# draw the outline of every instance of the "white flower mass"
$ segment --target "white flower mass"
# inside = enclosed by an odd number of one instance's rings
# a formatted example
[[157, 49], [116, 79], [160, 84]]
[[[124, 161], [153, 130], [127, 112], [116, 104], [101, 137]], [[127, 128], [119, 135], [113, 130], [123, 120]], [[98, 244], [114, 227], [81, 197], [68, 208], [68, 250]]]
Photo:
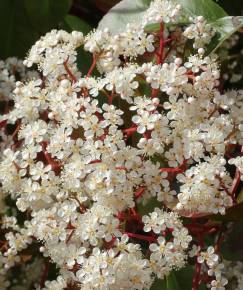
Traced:
[[[42, 37], [31, 49], [24, 63], [28, 67], [36, 65], [40, 73], [26, 73], [23, 65], [19, 64], [21, 77], [12, 93], [15, 81], [8, 74], [4, 63], [0, 63], [0, 81], [10, 85], [1, 86], [0, 95], [9, 95], [15, 106], [6, 114], [0, 116], [0, 123], [17, 124], [17, 130], [13, 140], [2, 132], [0, 175], [1, 189], [0, 212], [5, 212], [7, 206], [3, 199], [9, 195], [15, 201], [19, 211], [28, 213], [29, 217], [22, 226], [18, 225], [15, 217], [4, 216], [3, 228], [12, 229], [6, 236], [8, 246], [6, 251], [0, 255], [0, 287], [7, 290], [8, 282], [4, 277], [7, 270], [15, 265], [20, 259], [19, 253], [36, 239], [42, 244], [40, 252], [54, 263], [59, 271], [58, 280], [45, 282], [45, 290], [61, 290], [75, 283], [83, 290], [130, 290], [149, 289], [156, 277], [162, 278], [186, 264], [192, 238], [181, 218], [181, 214], [225, 214], [225, 210], [235, 204], [231, 194], [233, 179], [228, 172], [227, 166], [235, 166], [241, 175], [243, 171], [243, 157], [226, 158], [230, 146], [242, 146], [242, 109], [243, 91], [221, 91], [219, 87], [220, 70], [216, 55], [206, 56], [204, 48], [214, 35], [214, 31], [203, 17], [199, 17], [181, 31], [181, 42], [190, 39], [198, 51], [183, 61], [180, 57], [180, 44], [170, 51], [165, 46], [155, 62], [152, 58], [140, 60], [144, 53], [153, 54], [157, 45], [155, 36], [146, 32], [145, 26], [150, 23], [175, 23], [180, 15], [180, 7], [171, 1], [155, 0], [151, 4], [140, 23], [128, 24], [126, 30], [114, 36], [107, 29], [93, 31], [85, 36], [80, 32], [68, 33], [62, 30], [53, 30]], [[205, 252], [198, 250], [197, 255], [198, 263], [205, 263], [214, 279], [210, 286], [212, 290], [223, 289], [227, 282], [219, 269], [220, 259], [212, 247]], [[77, 50], [81, 46], [92, 54], [94, 67], [85, 74], [80, 72], [77, 66]], [[147, 204], [152, 198], [158, 200], [154, 209], [140, 217], [137, 211], [139, 206]], [[147, 244], [148, 251], [144, 251], [139, 243], [140, 239]], [[99, 72], [96, 78], [92, 73], [95, 65]], [[138, 224], [136, 232], [131, 225], [132, 221]], [[169, 32], [164, 28], [164, 38]], [[145, 84], [148, 90], [142, 90]]]

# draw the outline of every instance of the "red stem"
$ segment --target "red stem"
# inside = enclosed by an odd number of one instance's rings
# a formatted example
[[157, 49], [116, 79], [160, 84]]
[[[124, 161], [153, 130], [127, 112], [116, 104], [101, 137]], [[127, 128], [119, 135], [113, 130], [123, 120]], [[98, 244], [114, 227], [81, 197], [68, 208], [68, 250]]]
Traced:
[[12, 135], [12, 139], [14, 139], [17, 135], [20, 129], [21, 125], [21, 123], [19, 122], [15, 130]]
[[129, 236], [127, 237], [136, 238], [142, 240], [143, 240], [147, 241], [151, 243], [151, 242], [155, 242], [157, 239], [155, 237], [151, 236], [147, 236], [139, 234], [127, 232], [125, 232], [123, 233]]
[[157, 60], [157, 64], [162, 64], [163, 60], [164, 48], [164, 36], [163, 38], [164, 28], [163, 23], [160, 23], [160, 31], [159, 35], [160, 39], [159, 50]]
[[75, 231], [75, 229], [73, 229], [69, 235], [66, 240], [66, 244], [68, 244], [68, 243], [71, 239]]
[[50, 263], [46, 262], [41, 276], [40, 287], [40, 289], [44, 288], [46, 279], [47, 279], [49, 268], [49, 264]]
[[123, 132], [125, 134], [128, 136], [132, 135], [135, 131], [136, 133], [137, 127], [138, 126], [134, 126], [133, 124], [133, 126], [127, 129], [124, 129]]
[[174, 172], [183, 172], [183, 170], [181, 168], [177, 167], [175, 168], [160, 168], [159, 171], [162, 172], [171, 172], [169, 173]]
[[144, 192], [146, 188], [144, 187], [142, 187], [138, 189], [135, 193], [135, 199], [137, 199], [142, 196], [142, 195]]
[[89, 69], [88, 74], [87, 72], [87, 77], [90, 77], [92, 74], [93, 70], [94, 70], [98, 59], [97, 56], [93, 55], [93, 61], [90, 68]]
[[201, 264], [197, 262], [195, 268], [194, 276], [193, 279], [192, 290], [198, 290], [199, 286], [200, 286], [201, 266], [202, 266]]
[[[232, 198], [235, 198], [235, 195], [241, 180], [241, 178], [240, 180], [241, 174], [240, 172], [237, 168], [236, 171], [232, 186], [231, 190], [231, 194]], [[241, 148], [241, 155], [243, 155], [243, 145]]]
[[52, 170], [56, 172], [56, 171], [60, 170], [60, 169], [62, 166], [62, 164], [57, 162], [54, 160], [53, 159], [50, 154], [46, 151], [46, 144], [47, 146], [46, 142], [42, 142], [41, 144], [44, 156], [48, 164], [51, 165], [52, 169]]
[[64, 65], [64, 67], [68, 75], [71, 79], [73, 83], [76, 83], [77, 81], [77, 79], [73, 74], [69, 68], [67, 62], [68, 64], [68, 59], [63, 63]]

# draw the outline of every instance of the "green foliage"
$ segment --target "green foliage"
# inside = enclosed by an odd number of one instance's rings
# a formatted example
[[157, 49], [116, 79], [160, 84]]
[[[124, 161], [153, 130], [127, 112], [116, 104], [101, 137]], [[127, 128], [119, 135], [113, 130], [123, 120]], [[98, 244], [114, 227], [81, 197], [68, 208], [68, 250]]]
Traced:
[[[229, 38], [229, 37], [243, 26], [243, 16], [231, 17], [225, 12], [223, 8], [212, 0], [176, 0], [177, 3], [181, 5], [182, 9], [182, 15], [183, 15], [178, 24], [183, 25], [189, 23], [189, 17], [203, 16], [212, 26], [217, 32], [215, 36], [210, 44], [208, 48], [208, 53], [213, 52], [219, 48], [225, 40]], [[118, 4], [111, 9], [108, 14], [106, 14], [100, 23], [98, 28], [103, 28], [108, 27], [113, 33], [117, 32], [122, 31], [128, 22], [134, 21], [142, 16], [144, 11], [148, 6], [151, 0], [137, 0], [132, 2], [129, 0], [123, 0]], [[159, 24], [152, 24], [148, 26], [147, 30], [151, 32], [159, 30]]]
[[[1, 41], [0, 50], [0, 59], [4, 59], [10, 56], [15, 56], [23, 58], [34, 43], [43, 35], [52, 29], [56, 28], [59, 29], [61, 28], [69, 32], [74, 30], [81, 31], [86, 34], [92, 29], [90, 25], [80, 18], [76, 16], [68, 14], [72, 3], [72, 0], [0, 0], [0, 26], [5, 29], [0, 29], [0, 37]], [[78, 63], [80, 70], [86, 73], [93, 59], [82, 48], [78, 50]]]
[[60, 21], [62, 21], [68, 12], [71, 5], [71, 0], [24, 0], [24, 6], [27, 12], [29, 20], [35, 30], [41, 33], [44, 33], [49, 30], [53, 27], [57, 26]]
[[[76, 16], [71, 15], [67, 15], [64, 19], [64, 24], [63, 22], [62, 28], [69, 32], [74, 31], [72, 30], [80, 31], [84, 33], [84, 35], [88, 34], [91, 30], [91, 26], [81, 19]], [[78, 54], [77, 59], [77, 63], [79, 68], [82, 73], [87, 73], [88, 70], [92, 62], [92, 58], [90, 54], [85, 51], [84, 51], [83, 47], [80, 47], [77, 51]]]
[[85, 34], [88, 34], [91, 30], [92, 29], [90, 25], [88, 24], [83, 20], [76, 16], [72, 15], [67, 15], [64, 19], [64, 23], [63, 25], [64, 29], [65, 29], [70, 32], [71, 31], [75, 30], [77, 31], [81, 31]]
[[[171, 272], [169, 276], [162, 280], [158, 279], [155, 280], [150, 290], [191, 290], [192, 288], [192, 283], [194, 272], [194, 267], [190, 265], [189, 265], [178, 271]], [[202, 284], [199, 288], [199, 290], [206, 290], [206, 286]]]
[[243, 237], [243, 222], [241, 219], [241, 222], [238, 222], [230, 225], [226, 237], [225, 237], [221, 246], [221, 251], [223, 255], [224, 259], [229, 260], [236, 261], [243, 260], [243, 253], [242, 249]]
[[[116, 5], [104, 16], [99, 25], [100, 28], [110, 27], [109, 28], [112, 32], [116, 32], [121, 31], [125, 27], [128, 22], [134, 21], [142, 16], [143, 12], [147, 9], [151, 0], [136, 0], [132, 1], [128, 0], [123, 0]], [[203, 16], [209, 21], [214, 21], [219, 18], [227, 16], [227, 13], [217, 4], [211, 0], [176, 0], [181, 6], [183, 10], [183, 20], [187, 22], [188, 18], [191, 16]]]
[[100, 22], [98, 27], [101, 29], [108, 27], [109, 28], [111, 32], [115, 33], [117, 32], [121, 32], [129, 22], [133, 22], [140, 19], [142, 16], [145, 10], [148, 8], [150, 0], [122, 0], [109, 11], [103, 18]]
[[0, 50], [0, 58], [3, 59], [10, 56], [24, 57], [29, 49], [40, 36], [53, 28], [58, 26], [59, 23], [68, 12], [72, 0], [0, 0], [0, 37], [1, 41]]
[[[175, 271], [175, 275], [180, 287], [179, 289], [182, 290], [191, 290], [192, 288], [192, 284], [194, 272], [194, 267], [190, 265], [187, 266], [176, 272]], [[200, 285], [199, 290], [205, 290], [207, 289], [205, 285], [201, 284], [203, 285]]]
[[180, 290], [180, 288], [178, 282], [174, 273], [173, 272], [168, 276], [166, 278], [166, 290]]
[[202, 16], [210, 22], [214, 21], [222, 17], [228, 16], [227, 15], [227, 13], [216, 3], [212, 0], [176, 0], [181, 6], [184, 12], [184, 16], [185, 18], [198, 16]]
[[3, 27], [0, 31], [1, 46], [0, 47], [0, 58], [5, 58], [9, 56], [18, 56], [23, 57], [26, 51], [33, 43], [33, 39], [37, 40], [39, 36], [37, 31], [34, 30], [27, 16], [27, 13], [23, 5], [23, 1], [19, 0], [2, 0], [0, 3], [0, 27]]
[[242, 27], [243, 27], [243, 16], [237, 16], [231, 17], [233, 16], [230, 16], [226, 17], [220, 18], [211, 23], [211, 25], [217, 32], [216, 36], [213, 39], [210, 45], [209, 46], [209, 50], [214, 52], [215, 51], [221, 46], [223, 42]]

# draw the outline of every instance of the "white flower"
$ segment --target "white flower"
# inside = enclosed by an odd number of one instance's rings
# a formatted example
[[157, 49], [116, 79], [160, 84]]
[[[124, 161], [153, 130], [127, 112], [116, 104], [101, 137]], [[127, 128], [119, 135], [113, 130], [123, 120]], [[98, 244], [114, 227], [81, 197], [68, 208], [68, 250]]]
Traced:
[[195, 39], [194, 45], [194, 48], [201, 48], [203, 47], [210, 42], [215, 33], [215, 31], [210, 24], [207, 23], [203, 16], [198, 16], [197, 18], [193, 19], [192, 18], [193, 24], [189, 25], [184, 32], [184, 34], [187, 38], [191, 39]]
[[43, 163], [39, 161], [39, 162], [36, 163], [35, 166], [31, 166], [30, 171], [30, 175], [31, 175], [33, 180], [37, 180], [41, 178], [42, 179], [47, 179], [48, 177], [47, 173], [51, 170], [51, 165], [47, 165], [45, 168]]
[[203, 263], [205, 261], [209, 267], [213, 267], [213, 266], [218, 264], [219, 258], [219, 257], [215, 252], [214, 248], [211, 246], [209, 247], [208, 248], [206, 252], [201, 252], [197, 259], [197, 260], [199, 263]]
[[180, 10], [180, 5], [176, 4], [174, 1], [162, 0], [156, 0], [152, 1], [149, 8], [146, 12], [144, 18], [144, 20], [145, 24], [158, 22], [162, 22], [166, 23], [170, 22], [174, 22], [177, 20]]
[[47, 132], [47, 125], [44, 121], [40, 120], [22, 127], [19, 133], [19, 139], [24, 138], [27, 145], [30, 145], [36, 142], [38, 143], [42, 141], [43, 140], [45, 135]]
[[151, 114], [148, 112], [144, 112], [141, 116], [137, 115], [132, 117], [132, 121], [138, 126], [137, 128], [137, 132], [141, 134], [145, 133], [147, 130], [151, 130], [154, 128], [155, 124], [155, 123], [158, 119], [159, 115], [157, 114]]
[[104, 111], [103, 116], [105, 120], [101, 122], [101, 126], [104, 128], [111, 125], [115, 126], [116, 125], [121, 126], [123, 123], [123, 121], [121, 117], [120, 117], [123, 113], [124, 112], [120, 110], [116, 110], [115, 106], [113, 105], [103, 104], [102, 108]]
[[[224, 214], [227, 208], [233, 206], [232, 189], [239, 179], [234, 180], [228, 169], [227, 163], [236, 166], [236, 178], [242, 171], [242, 159], [238, 150], [242, 144], [242, 109], [243, 91], [232, 90], [225, 93], [221, 87], [220, 66], [216, 56], [203, 56], [206, 50], [202, 47], [209, 43], [215, 32], [200, 16], [184, 31], [175, 25], [180, 15], [180, 7], [172, 0], [154, 0], [139, 21], [127, 24], [122, 32], [115, 34], [106, 29], [92, 31], [84, 38], [82, 33], [52, 30], [35, 43], [25, 61], [26, 66], [37, 65], [39, 73], [27, 74], [25, 68], [15, 59], [0, 62], [0, 101], [9, 104], [5, 114], [0, 117], [0, 150], [1, 154], [0, 167], [0, 212], [4, 234], [1, 240], [0, 267], [0, 285], [12, 289], [12, 281], [6, 282], [7, 270], [26, 259], [23, 250], [34, 240], [43, 245], [40, 249], [42, 255], [54, 263], [60, 274], [55, 281], [46, 281], [44, 290], [59, 290], [74, 285], [84, 290], [137, 290], [150, 289], [155, 277], [162, 279], [172, 271], [185, 266], [192, 239], [190, 226], [183, 226], [184, 221], [178, 215], [215, 214]], [[201, 272], [209, 277], [212, 289], [224, 289], [226, 284], [222, 262], [211, 245], [207, 250], [193, 249], [190, 254], [197, 257], [197, 262], [202, 263]], [[79, 70], [77, 64], [77, 49], [81, 44], [86, 51], [92, 53], [93, 63], [87, 73]], [[233, 270], [225, 275], [229, 281], [233, 280], [238, 286], [242, 284], [242, 264], [230, 266]], [[183, 53], [186, 42], [184, 35], [193, 40], [198, 53], [188, 57]], [[152, 34], [146, 32], [148, 23], [160, 23], [161, 31]], [[10, 199], [15, 202], [17, 209], [27, 214], [21, 215], [21, 223], [15, 209], [4, 202]], [[142, 217], [141, 210], [147, 203], [146, 210], [151, 209]], [[95, 67], [99, 72], [99, 77], [94, 77], [92, 72]], [[14, 90], [15, 79], [20, 79]], [[163, 59], [155, 64], [156, 57]], [[14, 133], [7, 127], [13, 125]]]
[[218, 279], [212, 281], [211, 284], [212, 288], [211, 286], [211, 290], [225, 290], [225, 287], [224, 286], [228, 284], [228, 280], [226, 278], [222, 277], [219, 278], [218, 276]]

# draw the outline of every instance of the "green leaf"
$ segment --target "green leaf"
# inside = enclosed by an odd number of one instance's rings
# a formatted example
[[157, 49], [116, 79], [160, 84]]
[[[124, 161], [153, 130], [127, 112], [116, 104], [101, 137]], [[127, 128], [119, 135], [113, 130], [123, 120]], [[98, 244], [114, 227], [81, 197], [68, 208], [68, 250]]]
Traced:
[[242, 188], [237, 198], [237, 200], [239, 203], [243, 202], [243, 188]]
[[70, 4], [70, 0], [0, 0], [0, 38], [1, 42], [0, 51], [0, 58], [5, 58], [11, 56], [24, 57], [33, 44], [39, 39], [39, 37], [51, 29], [56, 27], [57, 29], [59, 23], [67, 12]]
[[59, 22], [63, 19], [68, 12], [70, 8], [71, 4], [71, 0], [24, 0], [25, 9], [26, 9], [28, 17], [30, 22], [36, 30], [42, 33], [47, 31], [51, 29], [52, 27], [57, 26]]
[[180, 288], [175, 275], [174, 272], [172, 272], [162, 280], [157, 278], [150, 289], [151, 290], [179, 290], [183, 288]]
[[216, 3], [212, 0], [176, 0], [177, 3], [180, 4], [183, 10], [185, 15], [184, 16], [188, 18], [188, 17], [203, 16], [206, 20], [210, 22], [215, 21], [220, 18], [227, 16], [227, 13]]
[[180, 288], [175, 275], [174, 272], [171, 272], [169, 276], [166, 277], [166, 290], [180, 290]]
[[227, 231], [227, 234], [221, 245], [221, 251], [223, 255], [224, 259], [235, 261], [243, 260], [243, 250], [242, 246], [243, 240], [243, 223], [242, 221], [234, 224], [231, 230]]
[[163, 280], [159, 279], [155, 279], [154, 283], [153, 284], [150, 289], [151, 290], [166, 290], [166, 283], [165, 279]]
[[[76, 16], [71, 15], [67, 15], [64, 19], [62, 26], [62, 29], [67, 30], [65, 31], [71, 32], [75, 30], [80, 31], [84, 33], [84, 35], [88, 34], [91, 30], [92, 29], [90, 25], [81, 19]], [[84, 50], [82, 46], [77, 49], [77, 62], [79, 70], [84, 74], [86, 74], [89, 69], [92, 63], [92, 55]]]
[[146, 215], [153, 211], [154, 208], [157, 207], [161, 207], [161, 203], [159, 202], [158, 202], [157, 198], [153, 197], [152, 198], [151, 197], [145, 205], [144, 205], [141, 203], [138, 204], [138, 211], [141, 216], [144, 215]]
[[[187, 266], [183, 268], [178, 271], [175, 272], [175, 273], [179, 287], [180, 290], [191, 290], [192, 288], [192, 284], [194, 272], [194, 267], [191, 265], [187, 265]], [[200, 285], [199, 290], [205, 290], [207, 289], [205, 285], [201, 284], [203, 285]]]
[[83, 32], [84, 35], [88, 34], [91, 30], [92, 29], [90, 25], [88, 23], [76, 16], [71, 15], [67, 15], [64, 20], [65, 25], [66, 23], [67, 28], [70, 32], [74, 30]]
[[188, 267], [185, 267], [178, 271], [176, 273], [177, 280], [180, 286], [180, 289], [187, 290], [191, 290], [192, 288], [192, 284], [194, 269], [194, 267], [190, 265], [186, 266]]
[[[216, 51], [222, 44], [222, 43], [243, 26], [243, 16], [228, 16], [226, 12], [216, 3], [211, 0], [175, 0], [182, 6], [183, 16], [178, 23], [178, 25], [183, 25], [187, 24], [190, 16], [194, 17], [197, 16], [203, 16], [212, 27], [216, 30], [216, 34], [209, 45], [207, 49], [208, 53]], [[159, 30], [159, 24], [151, 24], [146, 27], [146, 30], [150, 32]]]
[[[187, 265], [187, 266], [178, 271], [175, 271], [171, 272], [169, 276], [162, 280], [160, 279], [155, 279], [155, 280], [150, 290], [191, 290], [192, 288], [192, 283], [194, 272], [194, 267], [190, 265]], [[199, 288], [198, 290], [206, 290], [206, 286], [202, 284]]]
[[217, 50], [222, 44], [222, 43], [243, 26], [243, 16], [227, 16], [229, 17], [224, 17], [216, 20], [216, 21], [210, 23], [211, 25], [217, 32], [216, 36], [213, 38], [211, 43], [209, 47], [209, 51], [213, 52]]
[[111, 9], [108, 12], [103, 18], [100, 22], [98, 28], [99, 29], [109, 28], [112, 33], [117, 33], [123, 31], [127, 24], [128, 23], [134, 22], [138, 20], [140, 20], [143, 15], [145, 10], [149, 7], [149, 2], [151, 1], [143, 0], [122, 0], [116, 5]]
[[32, 44], [37, 40], [39, 36], [37, 32], [33, 28], [30, 22], [29, 22], [27, 14], [24, 8], [23, 1], [21, 0], [0, 0], [0, 37], [1, 42], [0, 49], [0, 58], [5, 58], [9, 56], [16, 56], [23, 57]]

